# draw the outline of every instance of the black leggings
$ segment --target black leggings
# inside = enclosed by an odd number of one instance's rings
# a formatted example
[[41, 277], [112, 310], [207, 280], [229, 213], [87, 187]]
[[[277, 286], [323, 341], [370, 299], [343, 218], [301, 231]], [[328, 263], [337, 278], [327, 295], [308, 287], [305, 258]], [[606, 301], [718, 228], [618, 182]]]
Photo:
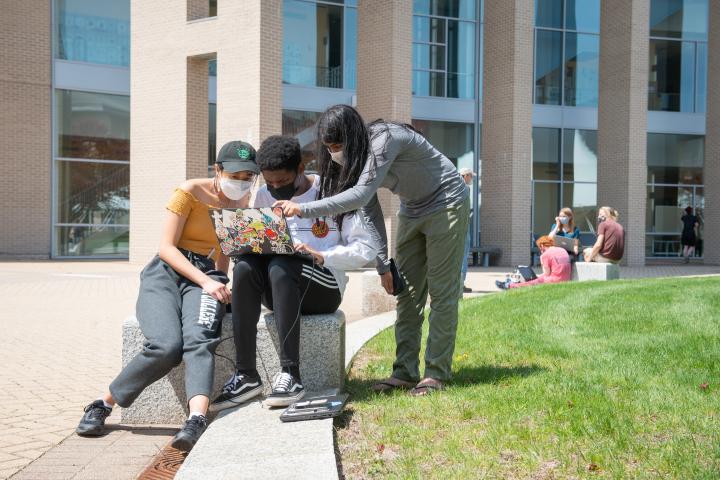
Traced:
[[282, 367], [299, 367], [300, 320], [296, 321], [299, 309], [302, 314], [323, 314], [335, 312], [341, 303], [341, 295], [336, 281], [329, 270], [296, 256], [278, 255], [244, 255], [235, 259], [232, 295], [232, 314], [237, 367], [240, 370], [256, 370], [256, 348], [257, 326], [261, 309], [261, 303], [274, 312], [280, 343], [280, 363]]

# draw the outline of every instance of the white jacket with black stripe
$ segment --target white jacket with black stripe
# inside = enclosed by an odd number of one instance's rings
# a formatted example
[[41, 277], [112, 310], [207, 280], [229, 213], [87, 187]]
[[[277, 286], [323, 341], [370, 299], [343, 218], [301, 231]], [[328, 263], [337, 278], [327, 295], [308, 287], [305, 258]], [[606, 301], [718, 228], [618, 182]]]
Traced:
[[[378, 251], [378, 247], [373, 241], [362, 210], [360, 210], [344, 218], [341, 233], [332, 218], [305, 218], [295, 217], [287, 218], [288, 228], [295, 243], [305, 243], [322, 254], [324, 258], [324, 265], [333, 275], [342, 296], [346, 287], [348, 278], [344, 271], [363, 267], [376, 258]], [[301, 195], [292, 198], [293, 202], [300, 204], [315, 201], [318, 192], [319, 176], [310, 175], [313, 181], [312, 187]], [[270, 207], [276, 201], [267, 190], [266, 186], [262, 186], [258, 191], [253, 204], [254, 208]], [[323, 279], [319, 276], [314, 276], [315, 280], [322, 283]]]

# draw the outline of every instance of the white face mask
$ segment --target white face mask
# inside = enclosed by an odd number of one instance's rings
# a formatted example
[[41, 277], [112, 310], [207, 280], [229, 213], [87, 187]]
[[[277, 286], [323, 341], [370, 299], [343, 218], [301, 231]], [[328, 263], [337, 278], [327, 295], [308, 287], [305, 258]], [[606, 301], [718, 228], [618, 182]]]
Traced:
[[220, 178], [220, 187], [223, 194], [228, 198], [232, 200], [239, 200], [245, 196], [250, 190], [253, 182], [249, 181]]
[[332, 160], [336, 163], [341, 166], [344, 166], [345, 164], [344, 152], [341, 150], [337, 152], [329, 152]]

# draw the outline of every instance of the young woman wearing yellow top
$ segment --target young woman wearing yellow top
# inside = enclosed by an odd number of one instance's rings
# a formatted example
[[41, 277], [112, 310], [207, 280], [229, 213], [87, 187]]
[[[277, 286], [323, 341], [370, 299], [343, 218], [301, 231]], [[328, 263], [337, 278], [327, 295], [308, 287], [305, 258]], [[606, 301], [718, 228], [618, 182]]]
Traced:
[[236, 141], [225, 144], [218, 154], [214, 178], [188, 180], [176, 189], [166, 207], [168, 211], [163, 227], [158, 255], [143, 269], [136, 311], [139, 324], [147, 340], [144, 348], [119, 374], [102, 397], [88, 405], [76, 431], [79, 435], [98, 436], [105, 432], [104, 422], [115, 404], [128, 408], [146, 387], [164, 376], [184, 359], [185, 363], [185, 383], [190, 416], [173, 440], [173, 447], [186, 451], [191, 449], [207, 427], [206, 414], [212, 387], [214, 368], [214, 352], [219, 342], [219, 328], [225, 309], [223, 304], [231, 302], [231, 293], [227, 287], [229, 259], [221, 253], [208, 210], [209, 206], [233, 208], [242, 208], [248, 205], [250, 190], [259, 170], [255, 162], [255, 150], [247, 143]]

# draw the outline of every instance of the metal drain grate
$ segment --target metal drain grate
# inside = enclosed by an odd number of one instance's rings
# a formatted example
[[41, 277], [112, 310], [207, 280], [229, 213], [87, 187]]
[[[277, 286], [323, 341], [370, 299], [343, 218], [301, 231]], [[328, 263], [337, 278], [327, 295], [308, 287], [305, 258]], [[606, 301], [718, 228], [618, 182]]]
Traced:
[[154, 458], [151, 463], [137, 478], [137, 480], [172, 480], [177, 472], [187, 456], [187, 453], [173, 448], [168, 445], [161, 450]]

